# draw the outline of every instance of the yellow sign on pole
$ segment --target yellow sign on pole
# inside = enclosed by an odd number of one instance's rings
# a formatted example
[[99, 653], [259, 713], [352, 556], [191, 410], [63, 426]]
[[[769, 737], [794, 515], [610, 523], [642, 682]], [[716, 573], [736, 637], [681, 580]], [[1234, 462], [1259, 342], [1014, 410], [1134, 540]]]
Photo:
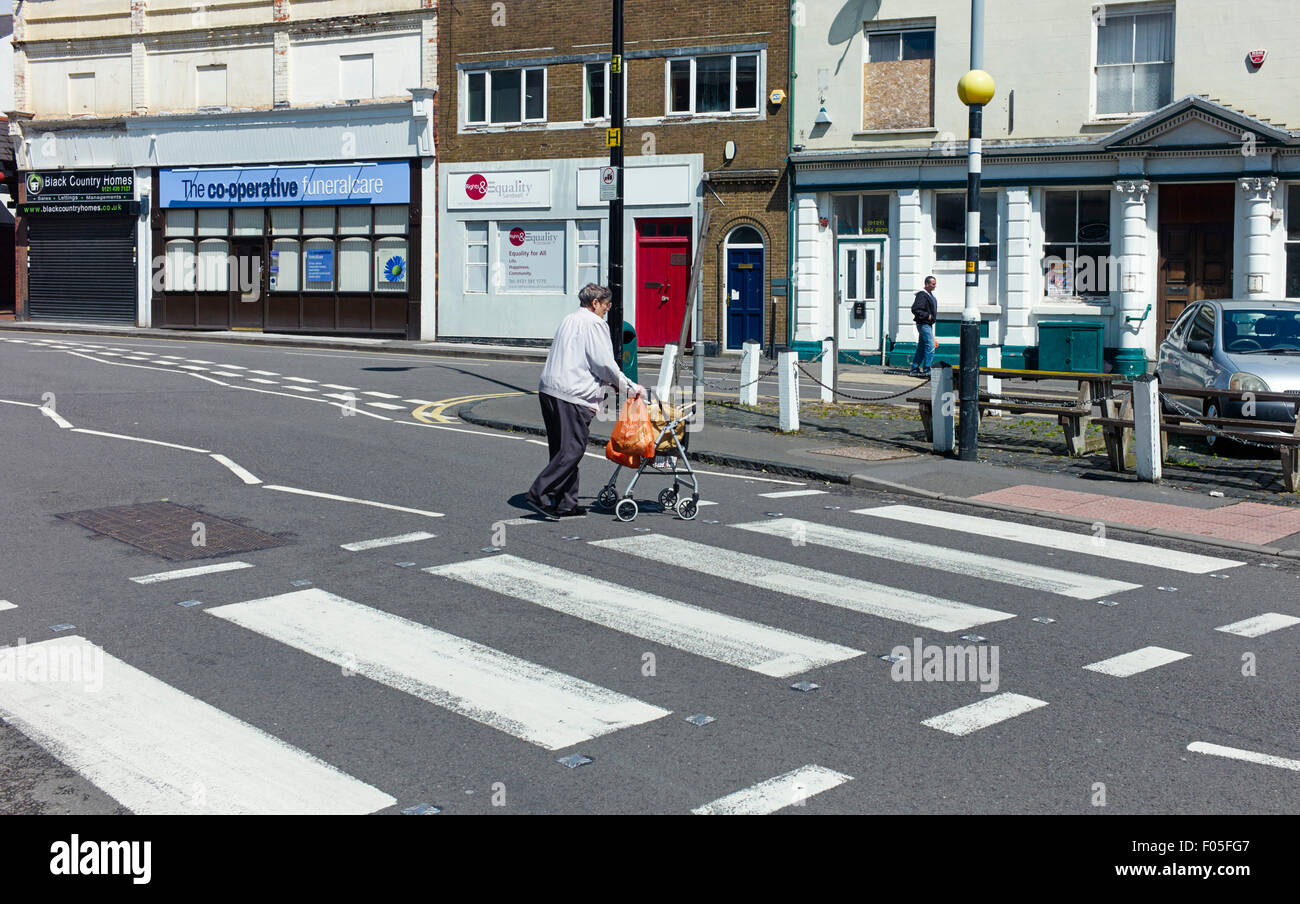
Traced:
[[611, 73], [616, 74], [621, 73], [622, 55], [613, 55], [611, 59]]
[[606, 136], [605, 143], [606, 147], [617, 147], [621, 146], [621, 129], [617, 128], [609, 128], [605, 130]]
[[972, 261], [966, 261], [966, 273], [972, 273], [976, 272], [976, 262]]

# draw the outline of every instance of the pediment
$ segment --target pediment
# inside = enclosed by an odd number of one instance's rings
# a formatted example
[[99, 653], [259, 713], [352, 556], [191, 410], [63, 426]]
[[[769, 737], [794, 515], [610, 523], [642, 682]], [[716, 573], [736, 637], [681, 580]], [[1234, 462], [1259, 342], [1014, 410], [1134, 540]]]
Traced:
[[1102, 146], [1113, 150], [1176, 147], [1180, 148], [1240, 146], [1249, 133], [1256, 145], [1275, 146], [1286, 144], [1292, 136], [1289, 132], [1245, 114], [1198, 96], [1188, 96], [1127, 125], [1101, 141]]

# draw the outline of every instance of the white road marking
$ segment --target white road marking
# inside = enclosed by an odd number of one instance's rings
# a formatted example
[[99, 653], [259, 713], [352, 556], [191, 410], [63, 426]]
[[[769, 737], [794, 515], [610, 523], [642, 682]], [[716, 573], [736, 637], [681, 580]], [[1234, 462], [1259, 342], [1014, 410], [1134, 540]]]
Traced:
[[7, 600], [0, 600], [0, 611], [5, 611], [14, 609], [19, 608], [14, 604]]
[[279, 374], [275, 372], [271, 372], [260, 370], [251, 370], [248, 372], [257, 374], [263, 376], [279, 376]]
[[378, 398], [391, 399], [399, 398], [399, 396], [397, 395], [374, 391], [364, 391], [362, 394]]
[[231, 378], [237, 378], [243, 375], [229, 372], [214, 370], [210, 372], [216, 376]]
[[205, 454], [209, 454], [209, 450], [161, 441], [81, 428], [72, 428], [73, 432], [132, 441]]
[[56, 423], [61, 429], [73, 429], [73, 425], [65, 419], [58, 415], [54, 409], [43, 406], [39, 409], [42, 414], [46, 416]]
[[706, 506], [715, 505], [719, 504], [715, 501], [707, 500], [698, 500], [697, 506]]
[[[781, 485], [804, 486], [801, 482], [788, 480], [760, 477], [743, 474], [734, 474], [718, 472], [711, 472], [697, 469], [693, 472], [697, 475], [703, 475], [747, 480]], [[548, 441], [536, 439], [527, 439], [526, 442], [542, 446], [548, 447]], [[604, 455], [588, 451], [584, 456], [607, 461]], [[700, 501], [698, 505], [705, 505], [716, 504], [711, 502]]]
[[1291, 759], [1199, 741], [1190, 743], [1186, 748], [1189, 752], [1193, 752], [1233, 759], [1300, 772], [1300, 760]]
[[180, 369], [195, 371], [207, 371], [208, 368], [196, 365], [186, 364], [184, 365], [180, 365]]
[[265, 489], [332, 500], [352, 503], [432, 517], [444, 517], [443, 513], [428, 511], [350, 497], [321, 492], [275, 485], [264, 485]]
[[40, 408], [45, 407], [40, 404], [20, 401], [0, 399], [0, 403], [8, 404], [17, 406], [35, 408]]
[[422, 405], [431, 405], [436, 403], [427, 400], [417, 399], [404, 399], [403, 401], [411, 404]]
[[222, 572], [245, 569], [253, 567], [250, 563], [235, 561], [170, 571], [129, 578], [133, 582], [139, 584], [146, 585]]
[[297, 377], [285, 377], [285, 379], [289, 381], [313, 384], [319, 382], [311, 379]]
[[386, 410], [405, 410], [404, 406], [391, 404], [382, 402], [366, 402], [367, 405]]
[[255, 382], [260, 384], [269, 385], [278, 385], [277, 381], [268, 379], [258, 378], [248, 378], [251, 382]]
[[538, 515], [522, 517], [501, 521], [500, 524], [508, 526], [519, 526], [531, 524], [550, 523]]
[[227, 370], [247, 370], [247, 368], [242, 366], [227, 364], [216, 364], [215, 366], [221, 367]]
[[513, 440], [518, 438], [510, 434], [458, 428], [440, 424], [431, 424], [414, 421], [398, 421], [399, 424], [405, 424], [411, 426], [441, 430], [485, 437], [501, 438]]
[[355, 387], [346, 386], [335, 384], [320, 384], [323, 386], [329, 388], [345, 391], [350, 391], [355, 392], [359, 388]]
[[165, 360], [186, 360], [179, 356], [166, 355], [158, 356]]
[[148, 357], [137, 355], [127, 355], [125, 360], [146, 361], [151, 359]]
[[973, 534], [992, 539], [999, 539], [1191, 573], [1202, 574], [1239, 566], [1243, 562], [1165, 549], [1153, 546], [1107, 538], [1103, 540], [1088, 532], [1077, 533], [974, 516], [935, 511], [908, 505], [892, 505], [873, 508], [853, 510], [859, 514]]
[[360, 551], [420, 541], [435, 538], [435, 534], [424, 532], [413, 532], [400, 535], [342, 544], [341, 548], [348, 551]]
[[[122, 356], [118, 353], [106, 351], [99, 351], [98, 354], [105, 357], [115, 357]], [[68, 346], [52, 346], [56, 348], [68, 349]]]
[[800, 802], [852, 780], [853, 777], [818, 765], [808, 765], [733, 793], [691, 810], [694, 815], [766, 815]]
[[862, 651], [820, 640], [513, 556], [501, 555], [422, 569], [431, 574], [443, 576], [528, 602], [649, 641], [680, 649], [710, 659], [772, 677], [786, 677], [863, 655]]
[[890, 620], [946, 632], [968, 629], [984, 624], [1014, 618], [1013, 614], [878, 584], [669, 536], [655, 534], [594, 541], [592, 545], [642, 557], [676, 569], [682, 568]]
[[244, 483], [252, 485], [260, 484], [263, 482], [250, 472], [227, 457], [223, 455], [215, 453], [210, 453], [211, 457], [241, 478]]
[[1014, 693], [1001, 693], [994, 696], [983, 698], [977, 702], [925, 720], [923, 725], [957, 736], [964, 736], [986, 727], [1048, 705], [1046, 701]]
[[297, 385], [290, 385], [285, 387], [286, 389], [303, 392], [319, 392], [319, 390], [313, 387]]
[[493, 728], [553, 751], [668, 715], [669, 711], [445, 632], [312, 588], [255, 600], [206, 609], [208, 613]]
[[1256, 637], [1300, 623], [1300, 618], [1279, 613], [1270, 612], [1223, 626], [1217, 627], [1216, 631], [1247, 637]]
[[339, 393], [326, 393], [325, 397], [339, 400], [341, 401], [354, 403], [358, 401], [355, 394]]
[[1138, 588], [1140, 585], [949, 548], [929, 543], [922, 543], [788, 518], [782, 518], [730, 525], [740, 529], [823, 546], [835, 549], [943, 571], [975, 578], [1028, 588], [1078, 599], [1094, 599]]
[[815, 489], [802, 489], [804, 490], [782, 491], [758, 494], [761, 498], [780, 499], [825, 494], [827, 491]]
[[24, 656], [41, 648], [59, 662], [95, 664], [100, 686], [90, 693], [84, 681], [0, 682], [0, 709], [6, 720], [132, 812], [143, 815], [211, 813], [232, 814], [367, 814], [396, 804], [393, 797], [346, 774], [322, 760], [177, 689], [116, 658], [80, 636], [72, 635], [26, 645]]
[[1189, 654], [1154, 646], [1149, 646], [1134, 651], [1116, 656], [1084, 666], [1083, 669], [1117, 677], [1127, 677], [1189, 657]]

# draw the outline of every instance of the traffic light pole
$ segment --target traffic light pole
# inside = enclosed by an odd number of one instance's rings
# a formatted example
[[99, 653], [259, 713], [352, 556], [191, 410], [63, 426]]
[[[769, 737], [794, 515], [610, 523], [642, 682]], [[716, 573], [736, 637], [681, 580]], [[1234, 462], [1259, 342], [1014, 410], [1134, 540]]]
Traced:
[[[969, 130], [965, 249], [965, 296], [960, 331], [959, 385], [960, 413], [959, 458], [966, 461], [975, 460], [977, 456], [979, 409], [978, 405], [979, 375], [980, 317], [978, 306], [979, 263], [980, 195], [982, 160], [982, 107], [988, 100], [971, 93], [962, 99], [969, 102]], [[984, 7], [983, 0], [972, 0], [970, 62], [970, 73], [982, 71], [982, 55]], [[966, 93], [959, 83], [959, 94]]]
[[624, 312], [623, 299], [624, 277], [624, 153], [622, 141], [625, 114], [623, 85], [624, 75], [623, 59], [624, 47], [624, 0], [613, 0], [612, 45], [610, 71], [610, 128], [607, 140], [610, 145], [610, 166], [614, 168], [616, 187], [615, 197], [610, 203], [609, 217], [610, 231], [609, 266], [609, 286], [612, 296], [608, 319], [615, 361], [621, 369], [623, 362], [623, 332]]

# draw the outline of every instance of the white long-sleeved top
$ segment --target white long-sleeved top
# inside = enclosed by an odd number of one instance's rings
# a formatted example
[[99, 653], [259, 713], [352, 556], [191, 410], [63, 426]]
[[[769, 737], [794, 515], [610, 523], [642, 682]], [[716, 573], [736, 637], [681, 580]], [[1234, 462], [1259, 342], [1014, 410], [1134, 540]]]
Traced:
[[606, 321], [589, 308], [580, 308], [563, 319], [556, 333], [541, 376], [539, 391], [557, 398], [597, 410], [603, 394], [602, 385], [615, 385], [623, 392], [633, 385], [622, 373], [614, 359], [609, 328]]

